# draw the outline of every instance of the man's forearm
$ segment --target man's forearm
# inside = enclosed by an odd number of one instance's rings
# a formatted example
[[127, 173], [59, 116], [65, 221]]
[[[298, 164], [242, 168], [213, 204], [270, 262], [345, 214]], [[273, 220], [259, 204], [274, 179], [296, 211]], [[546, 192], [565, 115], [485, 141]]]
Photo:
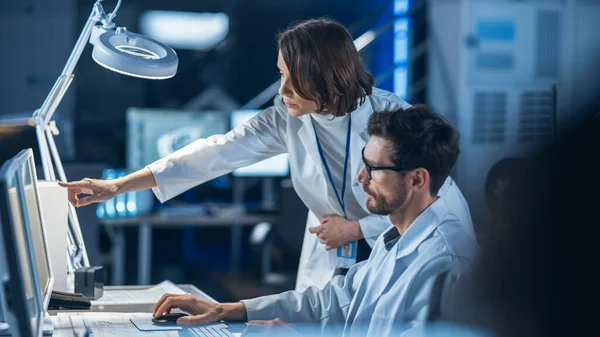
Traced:
[[302, 292], [292, 291], [287, 291], [279, 294], [263, 296], [258, 298], [242, 300], [248, 315], [248, 320], [270, 320], [278, 318], [288, 323], [314, 323], [321, 322], [324, 317], [328, 317], [328, 321], [337, 323], [344, 322], [346, 317], [346, 312], [345, 308], [351, 303], [354, 291], [352, 287], [354, 283], [353, 278], [356, 271], [361, 269], [353, 267], [345, 277], [335, 277], [328, 282], [322, 289], [314, 286], [309, 287]]
[[220, 311], [219, 315], [222, 320], [235, 321], [241, 321], [245, 320], [246, 316], [246, 311], [245, 306], [241, 301], [236, 303], [224, 303], [220, 305]]
[[149, 168], [143, 168], [124, 177], [120, 178], [115, 181], [118, 187], [117, 194], [127, 193], [128, 192], [147, 189], [156, 187], [157, 185], [156, 181], [152, 173]]

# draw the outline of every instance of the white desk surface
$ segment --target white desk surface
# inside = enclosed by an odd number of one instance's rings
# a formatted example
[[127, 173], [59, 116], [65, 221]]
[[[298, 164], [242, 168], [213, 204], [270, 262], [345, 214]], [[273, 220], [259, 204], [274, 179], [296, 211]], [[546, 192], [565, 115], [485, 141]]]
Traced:
[[[138, 313], [142, 312], [147, 313], [152, 313], [154, 304], [104, 304], [100, 305], [94, 305], [88, 310], [49, 310], [48, 313], [53, 316], [60, 312], [113, 312], [134, 313]], [[187, 284], [179, 284], [178, 287], [194, 296], [210, 301], [216, 301], [211, 297], [193, 285]], [[151, 286], [105, 286], [104, 292], [128, 290], [136, 290], [148, 288]]]

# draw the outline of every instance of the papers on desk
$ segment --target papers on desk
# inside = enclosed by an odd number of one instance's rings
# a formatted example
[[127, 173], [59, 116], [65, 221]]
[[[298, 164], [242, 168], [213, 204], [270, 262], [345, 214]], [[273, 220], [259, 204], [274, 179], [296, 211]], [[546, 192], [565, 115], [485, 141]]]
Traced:
[[53, 337], [61, 337], [84, 336], [88, 328], [91, 336], [100, 337], [131, 337], [152, 334], [153, 337], [175, 337], [179, 336], [178, 330], [145, 332], [140, 330], [129, 320], [132, 318], [146, 318], [151, 321], [152, 314], [148, 313], [91, 313], [87, 312], [85, 313], [58, 313], [53, 319], [54, 328]]
[[[170, 337], [195, 336], [188, 327], [181, 327], [177, 330], [163, 330], [159, 328], [151, 331], [142, 331], [131, 321], [138, 320], [146, 320], [150, 322], [152, 318], [152, 314], [148, 313], [107, 313], [81, 312], [79, 313], [60, 313], [52, 317], [54, 328], [53, 337], [61, 337], [84, 336], [88, 330], [93, 337], [133, 337], [150, 335], [153, 337]], [[237, 336], [226, 331], [228, 325], [221, 323], [205, 325], [197, 329], [207, 329], [208, 335], [221, 336]]]
[[150, 288], [130, 290], [105, 290], [102, 297], [100, 299], [91, 301], [92, 305], [107, 305], [140, 304], [155, 304], [165, 293], [176, 294], [189, 294], [168, 280], [160, 283]]

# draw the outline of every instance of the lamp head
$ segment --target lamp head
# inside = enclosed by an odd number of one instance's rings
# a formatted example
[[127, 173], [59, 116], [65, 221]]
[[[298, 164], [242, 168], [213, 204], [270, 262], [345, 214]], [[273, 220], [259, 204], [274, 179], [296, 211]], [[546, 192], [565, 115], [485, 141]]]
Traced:
[[127, 31], [125, 27], [114, 28], [103, 25], [94, 25], [90, 39], [90, 43], [94, 46], [92, 54], [92, 58], [100, 65], [113, 71], [130, 76], [148, 79], [167, 79], [172, 77], [176, 74], [178, 65], [178, 57], [173, 49], [157, 41], [147, 37]]

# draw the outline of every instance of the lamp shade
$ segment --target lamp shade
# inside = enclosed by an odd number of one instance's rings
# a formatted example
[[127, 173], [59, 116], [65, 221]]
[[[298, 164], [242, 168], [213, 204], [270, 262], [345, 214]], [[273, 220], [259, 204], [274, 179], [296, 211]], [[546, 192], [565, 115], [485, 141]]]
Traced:
[[139, 34], [131, 33], [122, 27], [115, 29], [105, 29], [96, 25], [90, 41], [94, 45], [92, 56], [95, 61], [102, 66], [113, 71], [123, 74], [136, 77], [150, 79], [167, 79], [172, 77], [176, 74], [178, 65], [178, 57], [173, 49], [157, 41]]

